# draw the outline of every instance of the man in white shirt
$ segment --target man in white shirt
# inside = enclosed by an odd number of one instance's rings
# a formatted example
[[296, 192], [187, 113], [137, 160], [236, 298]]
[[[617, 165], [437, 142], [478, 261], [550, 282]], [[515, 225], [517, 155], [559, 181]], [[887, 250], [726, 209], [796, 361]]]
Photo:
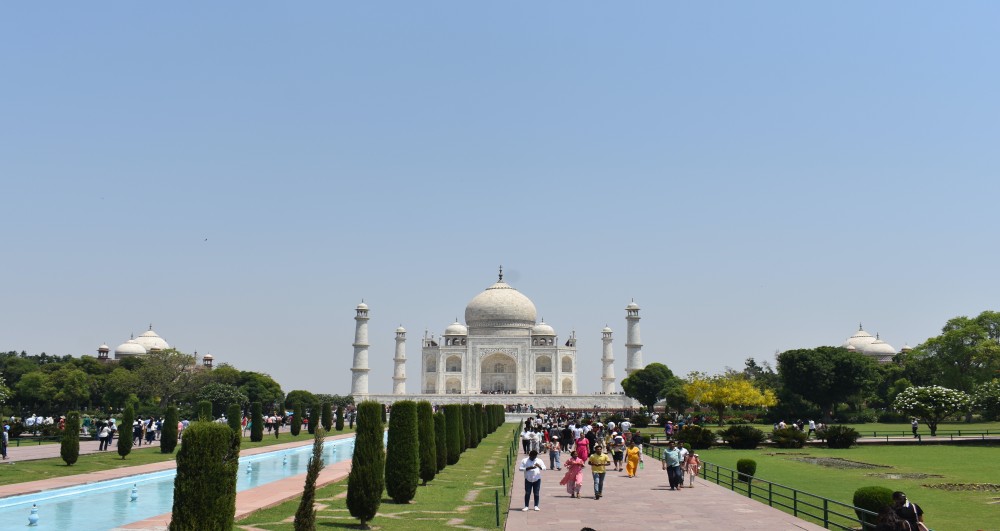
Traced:
[[533, 449], [526, 458], [519, 464], [519, 470], [524, 471], [525, 486], [524, 507], [522, 511], [529, 511], [529, 503], [532, 493], [534, 494], [534, 510], [539, 512], [539, 501], [541, 481], [541, 471], [547, 470], [543, 460], [537, 458], [538, 453]]

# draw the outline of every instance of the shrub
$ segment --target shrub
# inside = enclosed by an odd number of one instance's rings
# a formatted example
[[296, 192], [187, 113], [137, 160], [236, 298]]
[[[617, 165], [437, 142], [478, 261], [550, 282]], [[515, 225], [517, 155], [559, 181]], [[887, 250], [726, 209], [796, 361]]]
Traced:
[[161, 428], [161, 434], [160, 449], [161, 453], [173, 453], [177, 445], [178, 439], [178, 428], [179, 416], [177, 407], [171, 406], [167, 408], [163, 424]]
[[212, 402], [207, 400], [202, 400], [197, 403], [197, 416], [198, 420], [203, 421], [210, 421], [214, 420], [212, 412]]
[[381, 420], [381, 404], [373, 401], [364, 401], [357, 405], [357, 431], [351, 469], [348, 479], [348, 488], [346, 501], [350, 514], [361, 521], [361, 525], [365, 526], [377, 513], [385, 486], [384, 481], [384, 473], [386, 456], [383, 444], [383, 424]]
[[807, 439], [807, 433], [794, 428], [775, 429], [769, 437], [775, 444], [779, 448], [789, 449], [794, 448], [803, 448]]
[[464, 454], [464, 451], [472, 446], [472, 421], [471, 406], [467, 404], [461, 404], [462, 430], [463, 437], [462, 442], [462, 451]]
[[481, 409], [481, 405], [477, 404], [470, 405], [470, 428], [471, 433], [470, 444], [470, 448], [477, 448], [482, 438]]
[[242, 407], [238, 404], [230, 404], [227, 408], [226, 415], [227, 423], [237, 436], [238, 441], [242, 439]]
[[307, 429], [310, 435], [314, 435], [317, 427], [320, 423], [320, 410], [317, 404], [310, 405], [310, 413], [309, 413]]
[[830, 425], [816, 434], [818, 438], [825, 439], [829, 448], [845, 449], [855, 445], [860, 435], [856, 430], [850, 427], [838, 425]]
[[630, 420], [632, 427], [639, 428], [645, 428], [649, 426], [650, 421], [650, 417], [642, 414], [636, 414], [631, 417]]
[[123, 460], [131, 451], [133, 444], [133, 425], [135, 421], [135, 416], [134, 409], [130, 403], [125, 408], [121, 422], [118, 427], [119, 439], [117, 445], [117, 451]]
[[332, 404], [329, 402], [323, 402], [321, 406], [321, 417], [320, 421], [324, 431], [330, 431], [333, 425], [332, 416]]
[[[853, 499], [853, 505], [858, 508], [864, 509], [878, 514], [884, 506], [892, 504], [892, 490], [888, 488], [879, 486], [860, 487], [854, 492]], [[874, 528], [875, 522], [875, 516], [869, 515], [860, 511], [856, 510], [857, 517], [862, 523], [864, 528], [868, 528], [867, 523]]]
[[417, 405], [412, 401], [402, 401], [394, 403], [389, 421], [388, 440], [385, 473], [387, 494], [397, 503], [407, 503], [412, 500], [415, 495], [420, 470], [419, 463], [420, 458], [419, 445]]
[[315, 434], [313, 452], [308, 464], [304, 491], [294, 518], [294, 531], [315, 531], [316, 523], [315, 495], [317, 478], [324, 465], [322, 457], [325, 429], [318, 429]]
[[447, 434], [447, 464], [452, 465], [458, 462], [462, 449], [461, 441], [463, 436], [462, 423], [462, 410], [460, 405], [454, 404], [444, 406], [445, 411]]
[[908, 422], [909, 418], [904, 414], [892, 411], [883, 411], [878, 416], [878, 423], [899, 423]]
[[435, 437], [435, 423], [433, 415], [432, 405], [426, 401], [422, 401], [417, 404], [419, 443], [419, 454], [420, 458], [419, 471], [419, 475], [424, 485], [435, 477], [437, 470], [437, 447]]
[[438, 473], [446, 467], [448, 458], [448, 440], [445, 413], [443, 411], [433, 414], [434, 424], [436, 451], [437, 469]]
[[757, 466], [756, 462], [753, 460], [744, 458], [737, 461], [738, 480], [744, 482], [749, 483], [755, 474]]
[[338, 406], [336, 412], [335, 430], [339, 431], [344, 431], [344, 406]]
[[302, 419], [304, 412], [304, 406], [302, 406], [298, 403], [288, 404], [293, 413], [291, 420], [290, 431], [293, 436], [297, 436], [301, 433]]
[[253, 442], [258, 442], [262, 441], [264, 433], [264, 423], [262, 411], [262, 406], [261, 402], [255, 402], [251, 404], [251, 425], [250, 440]]
[[177, 473], [174, 484], [174, 495], [170, 531], [194, 531], [208, 529], [228, 530], [233, 528], [236, 505], [236, 482], [239, 463], [239, 447], [237, 435], [226, 425], [204, 421], [191, 423], [184, 432], [181, 448], [177, 453], [176, 462]]
[[71, 411], [67, 413], [61, 442], [60, 455], [62, 459], [66, 462], [67, 466], [71, 466], [77, 462], [79, 455], [80, 445], [79, 441], [80, 423], [80, 415], [78, 411]]
[[733, 449], [755, 449], [765, 438], [765, 434], [760, 430], [748, 425], [735, 425], [719, 432], [719, 436]]
[[690, 444], [693, 449], [709, 449], [716, 441], [717, 437], [710, 429], [694, 425], [687, 425], [676, 433], [677, 440], [686, 444]]
[[865, 410], [846, 416], [846, 423], [853, 424], [858, 424], [873, 423], [878, 421], [878, 415], [876, 412], [869, 410]]

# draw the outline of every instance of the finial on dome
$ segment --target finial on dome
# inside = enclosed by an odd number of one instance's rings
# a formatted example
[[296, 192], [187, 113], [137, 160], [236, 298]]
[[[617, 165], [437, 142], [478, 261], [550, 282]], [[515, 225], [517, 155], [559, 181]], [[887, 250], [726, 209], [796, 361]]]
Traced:
[[152, 331], [152, 325], [150, 322], [149, 327], [149, 331]]
[[134, 340], [134, 333], [130, 333], [130, 340]]
[[499, 270], [499, 280], [497, 281], [502, 282], [503, 280], [503, 274], [502, 265], [500, 265]]
[[859, 323], [859, 331], [862, 331], [863, 329], [862, 323], [860, 321]]
[[877, 340], [880, 339], [880, 336], [878, 332], [876, 334], [876, 338]]

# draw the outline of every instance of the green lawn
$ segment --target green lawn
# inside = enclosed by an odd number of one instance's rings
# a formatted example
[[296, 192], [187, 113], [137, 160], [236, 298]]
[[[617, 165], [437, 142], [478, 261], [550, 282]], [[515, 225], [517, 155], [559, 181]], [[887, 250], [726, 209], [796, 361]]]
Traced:
[[[174, 460], [176, 454], [162, 454], [158, 446], [152, 447], [133, 448], [132, 452], [123, 460], [118, 456], [116, 448], [117, 438], [108, 451], [102, 453], [82, 454], [74, 466], [68, 466], [59, 458], [24, 461], [16, 461], [16, 448], [11, 449], [12, 461], [3, 462], [0, 466], [0, 485], [4, 485], [68, 476]], [[247, 449], [299, 441], [304, 442], [311, 442], [313, 437], [304, 430], [295, 438], [288, 432], [281, 433], [279, 438], [265, 436], [261, 442], [252, 443], [247, 436], [242, 442], [242, 448]], [[331, 431], [331, 435], [354, 432], [345, 426], [344, 432]]]
[[[737, 459], [750, 458], [757, 462], [756, 477], [851, 505], [854, 489], [863, 486], [880, 486], [903, 491], [926, 511], [926, 521], [935, 531], [1000, 529], [1000, 446], [862, 446], [844, 450], [817, 448], [790, 450], [769, 448], [750, 451], [715, 449], [698, 451], [701, 460], [735, 470]], [[889, 468], [835, 468], [798, 460], [803, 457], [816, 458], [836, 458], [885, 466]], [[993, 484], [988, 490], [945, 490], [927, 486], [947, 483], [966, 484]], [[920, 479], [890, 479], [872, 474], [913, 474], [917, 473], [943, 476]]]
[[[378, 514], [369, 524], [374, 528], [386, 531], [406, 530], [421, 531], [437, 528], [453, 528], [473, 529], [496, 528], [495, 492], [500, 491], [500, 505], [501, 527], [505, 524], [509, 500], [502, 491], [502, 471], [507, 465], [507, 456], [517, 423], [509, 423], [502, 426], [482, 441], [477, 448], [466, 450], [457, 464], [445, 468], [426, 486], [419, 487], [415, 498], [410, 504], [395, 504], [387, 496], [383, 499]], [[358, 520], [351, 517], [346, 506], [347, 478], [317, 490], [316, 498], [318, 506], [317, 528], [358, 528]], [[296, 498], [275, 507], [259, 511], [237, 522], [237, 527], [281, 531], [294, 529], [293, 518], [300, 501]]]

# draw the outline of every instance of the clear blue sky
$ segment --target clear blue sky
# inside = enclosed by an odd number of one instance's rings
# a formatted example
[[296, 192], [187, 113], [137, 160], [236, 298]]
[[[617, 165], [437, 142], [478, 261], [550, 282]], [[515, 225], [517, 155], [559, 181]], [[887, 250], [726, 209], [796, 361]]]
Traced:
[[631, 3], [529, 2], [494, 4], [455, 2], [9, 3], [0, 10], [0, 173], [2, 187], [0, 349], [92, 356], [102, 341], [113, 347], [150, 324], [173, 345], [251, 370], [269, 372], [286, 388], [349, 393], [354, 307], [363, 297], [371, 306], [371, 391], [390, 391], [394, 327], [409, 329], [409, 391], [418, 389], [419, 339], [425, 328], [438, 335], [505, 266], [509, 283], [534, 300], [540, 314], [564, 339], [574, 328], [579, 338], [581, 392], [599, 390], [600, 328], [614, 328], [617, 377], [624, 376], [625, 306], [633, 296], [642, 307], [645, 362], [663, 362], [679, 374], [741, 366], [747, 356], [771, 361], [776, 350], [841, 343], [861, 323], [897, 348], [937, 334], [947, 318], [997, 308], [997, 209], [1000, 132], [999, 3], [853, 2], [824, 5], [797, 2]]

